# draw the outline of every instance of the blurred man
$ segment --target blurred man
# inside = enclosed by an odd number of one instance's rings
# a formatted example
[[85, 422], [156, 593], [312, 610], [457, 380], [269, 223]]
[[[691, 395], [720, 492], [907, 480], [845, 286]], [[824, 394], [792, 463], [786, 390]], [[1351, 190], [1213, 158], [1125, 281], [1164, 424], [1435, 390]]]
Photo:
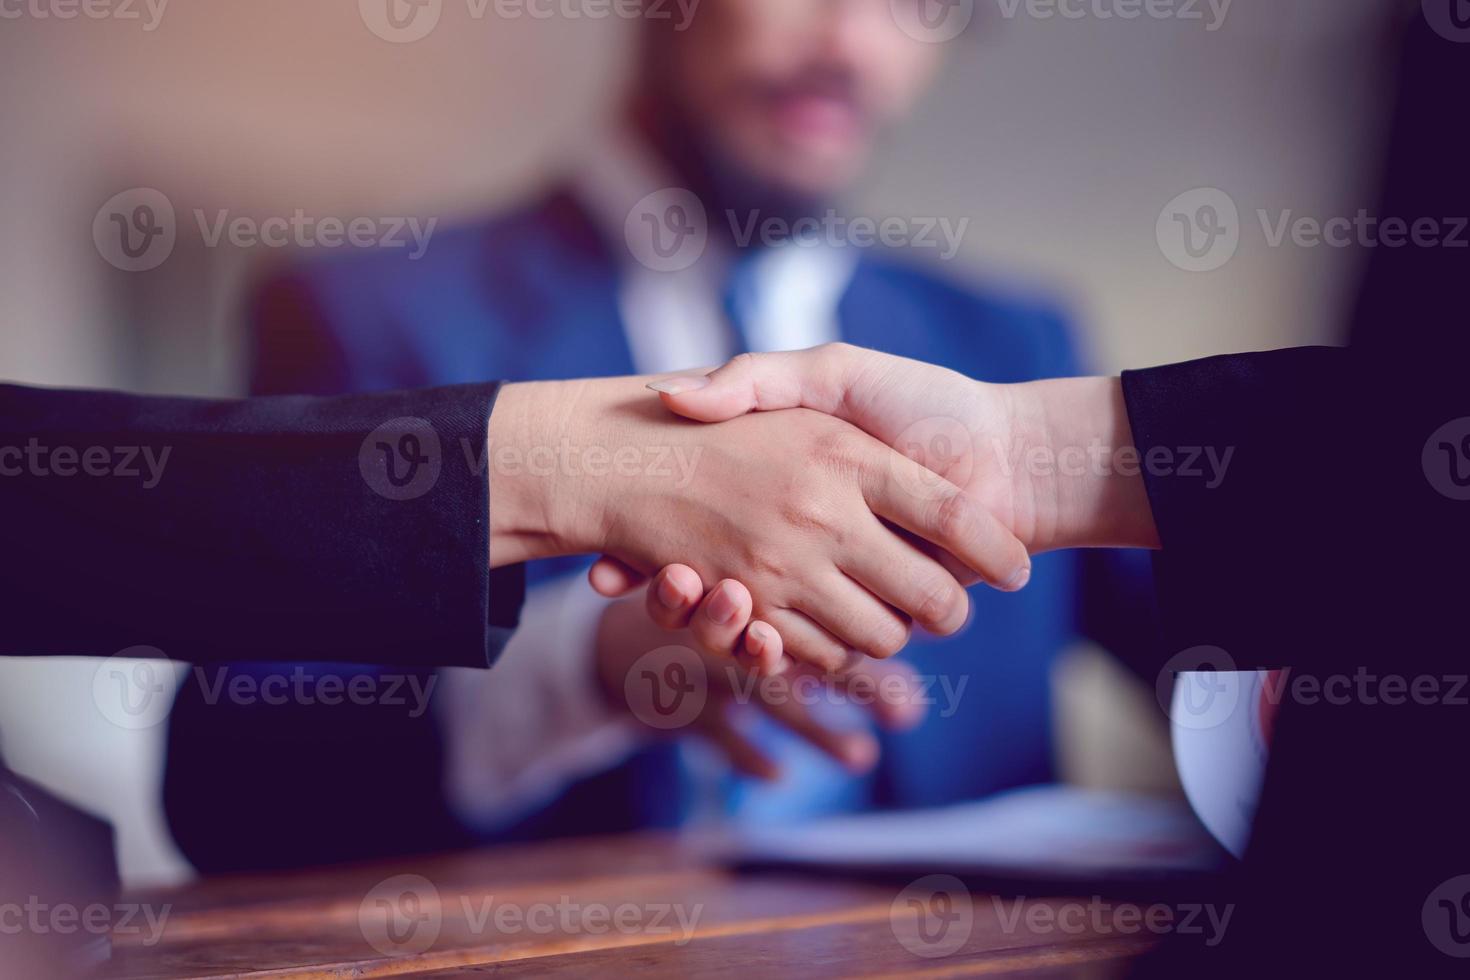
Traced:
[[[963, 234], [963, 216], [884, 223], [836, 209], [885, 134], [910, 111], [939, 67], [943, 48], [900, 26], [891, 0], [705, 0], [686, 30], [651, 16], [643, 27], [640, 73], [622, 116], [565, 182], [525, 210], [439, 234], [419, 262], [380, 252], [345, 255], [299, 268], [267, 285], [254, 305], [254, 391], [332, 393], [472, 381], [494, 376], [523, 380], [690, 370], [742, 352], [802, 349], [835, 339], [945, 365], [985, 381], [1010, 382], [1077, 373], [1079, 363], [1064, 317], [1046, 300], [963, 288], [872, 244], [906, 242], [923, 259], [952, 255]], [[676, 825], [701, 816], [767, 822], [866, 808], [947, 804], [1053, 778], [1047, 675], [1056, 652], [1084, 632], [1122, 648], [1151, 641], [1138, 592], [1110, 593], [1097, 556], [1053, 555], [1037, 559], [1032, 584], [1019, 598], [973, 590], [974, 627], [943, 643], [920, 635], [904, 657], [918, 675], [897, 673], [905, 704], [876, 703], [875, 719], [913, 728], [874, 735], [851, 697], [816, 695], [823, 704], [765, 705], [765, 717], [721, 718], [705, 729], [738, 769], [776, 781], [737, 779], [696, 741], [660, 741], [627, 710], [623, 680], [642, 655], [672, 641], [634, 607], [594, 597], [577, 562], [535, 564], [521, 630], [488, 678], [443, 674], [433, 704], [235, 704], [185, 684], [173, 717], [166, 795], [172, 827], [182, 848], [202, 870], [284, 866], [497, 840]], [[945, 454], [942, 426], [915, 435], [918, 458]], [[1118, 632], [1083, 610], [1106, 609]], [[719, 690], [720, 712], [739, 691]]]

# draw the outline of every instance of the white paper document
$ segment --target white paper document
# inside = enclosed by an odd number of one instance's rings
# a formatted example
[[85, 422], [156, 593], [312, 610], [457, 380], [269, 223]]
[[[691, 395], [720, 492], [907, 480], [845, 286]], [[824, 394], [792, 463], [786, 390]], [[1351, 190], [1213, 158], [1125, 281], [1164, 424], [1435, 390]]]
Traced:
[[864, 814], [790, 826], [742, 829], [734, 846], [734, 858], [745, 862], [907, 873], [945, 872], [1044, 881], [1145, 881], [1208, 874], [1221, 868], [1228, 857], [1184, 803], [1143, 796], [1048, 786], [1018, 790], [982, 801], [935, 809]]

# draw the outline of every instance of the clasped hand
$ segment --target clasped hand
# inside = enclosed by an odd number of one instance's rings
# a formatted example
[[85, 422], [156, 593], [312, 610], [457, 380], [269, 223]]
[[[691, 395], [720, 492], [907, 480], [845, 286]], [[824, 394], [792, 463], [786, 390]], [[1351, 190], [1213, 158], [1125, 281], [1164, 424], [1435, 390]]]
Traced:
[[[982, 383], [933, 365], [837, 344], [808, 351], [740, 356], [708, 376], [675, 377], [652, 384], [672, 413], [721, 427], [762, 412], [784, 419], [815, 410], [847, 423], [889, 450], [890, 476], [914, 498], [942, 502], [949, 510], [920, 528], [897, 521], [920, 536], [907, 542], [943, 565], [958, 585], [983, 580], [1012, 591], [1029, 579], [1029, 554], [1069, 547], [1158, 547], [1158, 542], [1142, 481], [1103, 471], [1067, 475], [1029, 463], [1039, 451], [1044, 461], [1070, 445], [1132, 446], [1118, 379], [1084, 378], [1006, 386]], [[812, 664], [807, 638], [761, 616], [759, 585], [743, 579], [714, 582], [697, 564], [675, 564], [662, 569], [649, 587], [649, 616], [667, 628], [692, 625], [693, 637], [705, 651], [745, 655], [758, 670], [780, 670], [782, 645], [796, 660]], [[593, 587], [610, 596], [629, 591], [641, 580], [637, 569], [606, 556], [591, 571]], [[883, 657], [893, 644], [853, 643], [852, 648]], [[921, 626], [945, 634], [948, 624], [914, 616]], [[901, 575], [908, 566], [888, 565], [877, 564]], [[828, 530], [843, 538], [844, 526], [834, 523]], [[862, 444], [870, 462], [877, 450]], [[862, 441], [847, 429], [840, 438]], [[854, 620], [860, 630], [872, 620]]]

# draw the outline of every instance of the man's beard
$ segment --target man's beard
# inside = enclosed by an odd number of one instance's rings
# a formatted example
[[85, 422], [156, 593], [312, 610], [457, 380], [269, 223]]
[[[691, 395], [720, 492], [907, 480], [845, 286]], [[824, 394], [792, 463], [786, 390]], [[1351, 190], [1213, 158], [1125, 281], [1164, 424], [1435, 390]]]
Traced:
[[720, 146], [717, 138], [687, 116], [680, 106], [662, 99], [642, 121], [643, 136], [651, 142], [685, 186], [701, 199], [710, 217], [710, 233], [732, 248], [739, 246], [736, 230], [772, 218], [788, 229], [804, 218], [820, 217], [836, 206], [836, 197], [801, 193], [750, 173], [735, 162], [735, 156]]

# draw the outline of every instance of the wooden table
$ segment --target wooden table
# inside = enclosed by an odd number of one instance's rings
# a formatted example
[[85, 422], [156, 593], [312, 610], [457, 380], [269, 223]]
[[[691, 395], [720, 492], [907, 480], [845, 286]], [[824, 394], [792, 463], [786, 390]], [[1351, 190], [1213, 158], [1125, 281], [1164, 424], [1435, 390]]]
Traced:
[[[929, 881], [905, 891], [905, 881], [891, 884], [785, 873], [739, 873], [722, 867], [705, 841], [657, 834], [532, 845], [293, 874], [206, 880], [176, 889], [136, 892], [126, 897], [163, 924], [159, 938], [142, 913], [116, 935], [110, 975], [121, 978], [250, 976], [338, 977], [498, 975], [591, 977], [631, 975], [683, 977], [990, 976], [1105, 978], [1120, 976], [1153, 939], [1093, 929], [1027, 928], [1067, 902], [1062, 898], [1015, 901], [982, 894], [936, 894]], [[1023, 914], [1042, 905], [1039, 919]]]

